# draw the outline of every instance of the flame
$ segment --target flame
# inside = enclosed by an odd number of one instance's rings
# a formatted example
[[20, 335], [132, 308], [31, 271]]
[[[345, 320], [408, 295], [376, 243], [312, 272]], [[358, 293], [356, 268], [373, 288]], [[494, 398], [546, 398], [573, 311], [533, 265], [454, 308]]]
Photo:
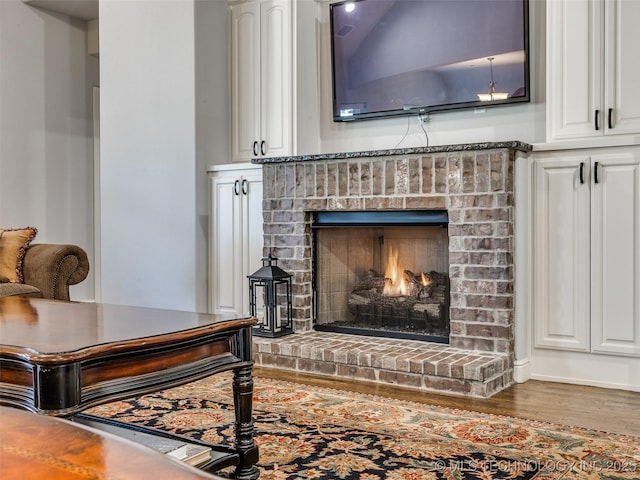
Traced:
[[383, 290], [383, 294], [388, 295], [407, 295], [407, 286], [404, 277], [403, 269], [398, 262], [398, 251], [391, 247], [390, 246], [387, 264], [385, 272], [385, 278], [389, 280], [386, 282]]
[[431, 282], [431, 280], [427, 277], [426, 277], [424, 273], [421, 273], [421, 280], [422, 286], [428, 286]]

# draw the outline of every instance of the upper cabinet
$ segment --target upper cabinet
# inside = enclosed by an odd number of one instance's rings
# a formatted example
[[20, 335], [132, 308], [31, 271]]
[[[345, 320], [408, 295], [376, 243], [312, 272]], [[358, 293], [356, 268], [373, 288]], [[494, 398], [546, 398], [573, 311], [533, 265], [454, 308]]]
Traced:
[[636, 0], [596, 0], [586, 1], [564, 0], [547, 1], [547, 141], [591, 138], [608, 135], [639, 134], [640, 128], [640, 65], [637, 49], [640, 44], [640, 3]]
[[230, 2], [231, 70], [232, 162], [245, 162], [254, 157], [275, 156], [293, 155], [293, 130], [294, 122], [293, 99], [293, 49], [292, 45], [293, 31], [291, 0], [254, 0], [245, 2]]

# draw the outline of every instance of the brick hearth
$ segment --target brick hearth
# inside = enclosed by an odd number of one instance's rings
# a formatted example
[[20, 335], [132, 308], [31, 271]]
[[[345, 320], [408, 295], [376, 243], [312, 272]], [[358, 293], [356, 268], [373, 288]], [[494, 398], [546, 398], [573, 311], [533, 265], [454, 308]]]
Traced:
[[[258, 365], [297, 370], [483, 397], [491, 395], [513, 383], [514, 313], [514, 162], [517, 152], [530, 150], [529, 146], [516, 142], [507, 144], [484, 144], [391, 151], [262, 159], [254, 161], [263, 164], [265, 250], [278, 258], [281, 267], [293, 274], [294, 334], [276, 339], [255, 338], [255, 360]], [[312, 304], [312, 218], [315, 211], [344, 210], [398, 210], [403, 209], [447, 209], [449, 216], [449, 248], [451, 295], [451, 332], [449, 345], [410, 340], [388, 339], [313, 331]]]
[[352, 378], [360, 380], [387, 383], [414, 388], [459, 393], [480, 397], [487, 397], [511, 383], [510, 358], [506, 355], [458, 349], [442, 344], [410, 340], [359, 336], [327, 332], [310, 332], [273, 339], [254, 338], [254, 357], [256, 364], [283, 369]]

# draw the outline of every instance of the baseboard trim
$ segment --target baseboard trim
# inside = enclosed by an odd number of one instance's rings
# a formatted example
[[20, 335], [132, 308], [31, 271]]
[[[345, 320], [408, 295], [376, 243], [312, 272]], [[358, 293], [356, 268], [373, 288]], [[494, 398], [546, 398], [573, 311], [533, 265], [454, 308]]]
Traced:
[[530, 379], [544, 381], [577, 385], [583, 385], [611, 389], [640, 392], [640, 385], [621, 384], [609, 382], [598, 381], [589, 379], [561, 377], [550, 375], [531, 374]]
[[521, 360], [516, 360], [514, 363], [514, 378], [515, 382], [519, 383], [523, 383], [527, 381], [532, 378], [531, 375], [531, 364], [528, 358]]

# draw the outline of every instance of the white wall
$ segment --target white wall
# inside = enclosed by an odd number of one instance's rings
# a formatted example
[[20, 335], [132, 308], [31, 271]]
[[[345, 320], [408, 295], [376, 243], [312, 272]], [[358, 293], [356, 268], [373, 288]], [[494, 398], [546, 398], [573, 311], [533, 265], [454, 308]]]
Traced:
[[[330, 1], [319, 0], [315, 10], [316, 18], [312, 20], [307, 17], [310, 9], [307, 3], [312, 0], [301, 0], [305, 8], [298, 7], [298, 27], [305, 25], [297, 36], [310, 35], [315, 31], [316, 43], [298, 43], [297, 60], [307, 62], [309, 57], [316, 59], [319, 70], [317, 82], [298, 82], [298, 99], [304, 99], [298, 106], [298, 154], [307, 154], [427, 146], [427, 140], [415, 117], [405, 117], [369, 120], [349, 123], [336, 123], [332, 121], [329, 20], [328, 15]], [[479, 110], [467, 110], [433, 113], [426, 128], [429, 136], [429, 145], [439, 145], [478, 142], [519, 140], [529, 143], [544, 142], [545, 138], [545, 5], [543, 0], [530, 0], [530, 59], [532, 98], [531, 103]], [[317, 104], [309, 99], [319, 98]], [[313, 123], [314, 116], [319, 119]], [[306, 116], [302, 122], [300, 116]]]
[[226, 10], [223, 2], [195, 2], [191, 0], [100, 1], [101, 119], [101, 283], [102, 302], [206, 312], [206, 249], [207, 239], [206, 166], [215, 157], [228, 158], [226, 63]]
[[[91, 84], [97, 80], [98, 61], [86, 55], [85, 44], [86, 22], [27, 6], [18, 0], [1, 0], [0, 5], [0, 142], [0, 227], [13, 228], [29, 225], [38, 228], [39, 232], [34, 242], [68, 243], [77, 244], [86, 250], [92, 261], [93, 245], [93, 170], [91, 151]], [[71, 297], [76, 300], [94, 299], [94, 279], [92, 270], [87, 280], [71, 288]]]

